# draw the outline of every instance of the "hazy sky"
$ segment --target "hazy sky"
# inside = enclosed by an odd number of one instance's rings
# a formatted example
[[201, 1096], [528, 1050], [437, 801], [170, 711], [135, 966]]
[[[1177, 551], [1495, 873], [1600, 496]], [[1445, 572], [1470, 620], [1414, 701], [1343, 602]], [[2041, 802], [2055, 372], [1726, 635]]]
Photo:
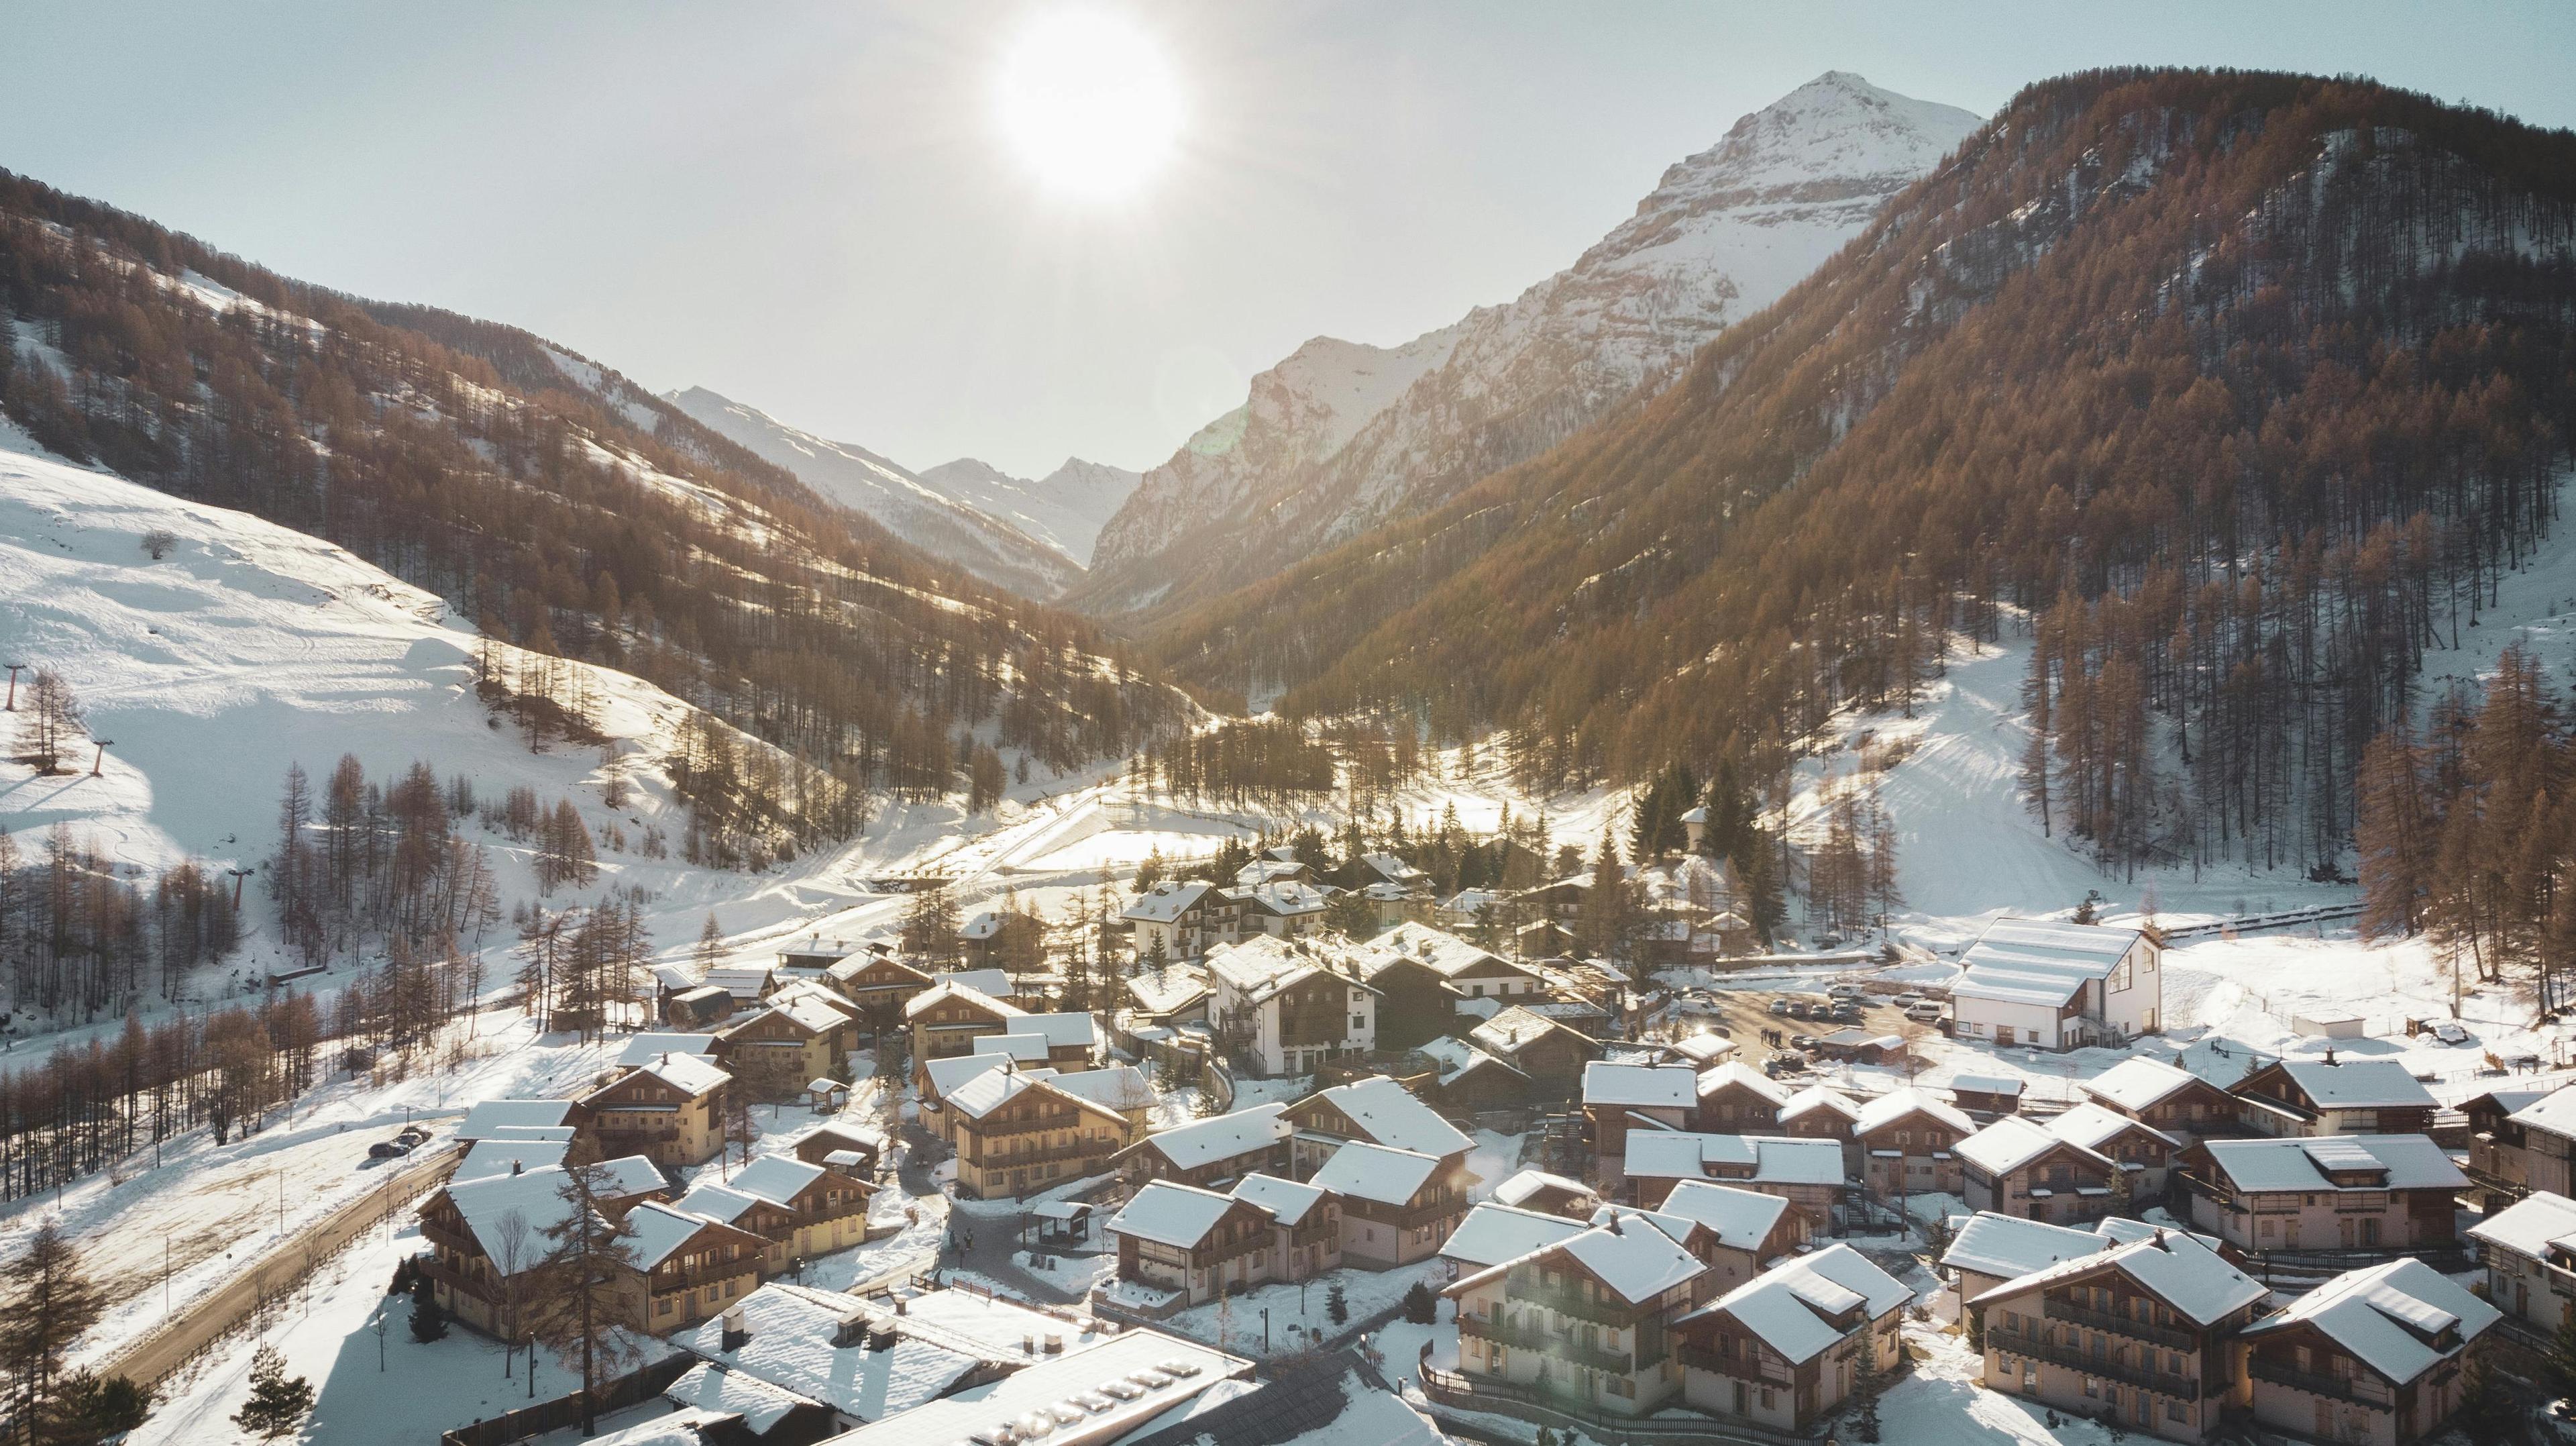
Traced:
[[2080, 67], [2182, 62], [2358, 73], [2557, 126], [2576, 124], [2576, 3], [1908, 5], [1098, 0], [1156, 38], [1177, 80], [1184, 120], [1174, 161], [1123, 201], [1074, 201], [1045, 188], [1000, 137], [994, 79], [1011, 42], [1054, 3], [814, 4], [66, 4], [0, 0], [0, 166], [137, 211], [289, 274], [371, 296], [435, 304], [528, 327], [660, 389], [700, 384], [919, 468], [967, 453], [1026, 475], [1074, 454], [1144, 468], [1242, 396], [1246, 379], [1316, 333], [1392, 343], [1508, 297], [1565, 264], [1630, 210], [1667, 164], [1716, 140], [1735, 119], [1827, 69], [1853, 70], [1888, 88], [1989, 114], [2025, 83]]

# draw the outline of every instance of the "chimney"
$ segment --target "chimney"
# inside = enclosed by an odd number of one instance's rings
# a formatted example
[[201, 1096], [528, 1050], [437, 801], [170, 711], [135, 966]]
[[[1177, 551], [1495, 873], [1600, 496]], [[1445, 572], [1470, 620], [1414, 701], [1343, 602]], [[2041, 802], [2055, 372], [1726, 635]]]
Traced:
[[511, 1173], [514, 1177], [523, 1173], [523, 1162], [515, 1158], [511, 1162]]
[[744, 1319], [742, 1310], [737, 1306], [724, 1312], [722, 1317], [720, 1350], [728, 1353], [738, 1350], [747, 1343], [750, 1337]]
[[1613, 1210], [1606, 1223], [1606, 1229], [1615, 1236], [1624, 1234], [1620, 1222], [1621, 1218], [1617, 1212]]

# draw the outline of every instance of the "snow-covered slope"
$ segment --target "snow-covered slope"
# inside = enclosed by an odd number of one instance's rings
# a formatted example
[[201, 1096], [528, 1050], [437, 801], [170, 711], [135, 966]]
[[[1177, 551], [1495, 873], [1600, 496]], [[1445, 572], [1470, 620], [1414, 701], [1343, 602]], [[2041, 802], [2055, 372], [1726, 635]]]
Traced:
[[[111, 741], [100, 776], [90, 776], [91, 747], [78, 746], [69, 775], [40, 776], [16, 761], [0, 761], [0, 824], [37, 858], [43, 833], [63, 821], [119, 862], [156, 870], [190, 857], [253, 868], [271, 851], [280, 781], [297, 762], [319, 783], [344, 752], [358, 756], [372, 778], [388, 778], [415, 761], [473, 777], [487, 795], [521, 784], [574, 801], [589, 818], [639, 829], [658, 820], [674, 840], [681, 829], [660, 763], [690, 706], [629, 674], [573, 662], [559, 665], [586, 674], [607, 749], [559, 745], [535, 755], [512, 728], [496, 728], [473, 688], [479, 637], [447, 614], [442, 602], [329, 544], [237, 511], [191, 502], [40, 454], [22, 434], [0, 422], [0, 645], [6, 660], [57, 671], [84, 705], [89, 735]], [[600, 790], [612, 766], [633, 784], [625, 809], [607, 811]], [[643, 869], [650, 887], [667, 891], [684, 870], [668, 861]], [[140, 545], [156, 529], [177, 539], [157, 562]], [[643, 864], [601, 851], [608, 878]], [[514, 850], [489, 837], [508, 886]]]
[[773, 464], [785, 468], [827, 500], [867, 515], [897, 536], [992, 583], [1038, 600], [1057, 596], [1083, 569], [1065, 549], [1027, 533], [1004, 517], [958, 500], [897, 464], [860, 446], [817, 437], [705, 388], [693, 387], [664, 397], [690, 417]]
[[1630, 217], [1569, 267], [1504, 305], [1478, 309], [1458, 323], [1391, 350], [1321, 337], [1255, 380], [1246, 406], [1207, 426], [1145, 480], [1100, 536], [1089, 576], [1071, 598], [1093, 613], [1129, 612], [1188, 601], [1254, 579], [1392, 515], [1439, 502], [1480, 477], [1539, 453], [1630, 397], [1668, 382], [1695, 351], [1730, 323], [1769, 305], [1856, 234], [1890, 196], [1928, 171], [1980, 122], [1967, 111], [1897, 95], [1832, 71], [1736, 124], [1718, 144], [1671, 167]]
[[1034, 480], [1014, 477], [976, 458], [963, 458], [921, 470], [918, 480], [956, 501], [1007, 522], [1030, 537], [1057, 549], [1078, 563], [1088, 564], [1099, 531], [1141, 482], [1142, 473], [1072, 457], [1046, 476]]

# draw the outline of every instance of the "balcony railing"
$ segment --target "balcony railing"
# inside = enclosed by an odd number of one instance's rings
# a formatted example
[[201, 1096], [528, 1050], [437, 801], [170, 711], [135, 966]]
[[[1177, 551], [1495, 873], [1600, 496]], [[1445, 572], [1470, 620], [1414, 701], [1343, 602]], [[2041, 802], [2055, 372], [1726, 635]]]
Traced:
[[1598, 1323], [1623, 1326], [1631, 1323], [1636, 1311], [1623, 1304], [1585, 1298], [1578, 1287], [1568, 1284], [1546, 1286], [1534, 1274], [1524, 1278], [1507, 1280], [1506, 1295], [1512, 1303], [1548, 1309]]
[[2049, 1318], [2153, 1342], [2180, 1351], [2197, 1352], [2202, 1342], [2191, 1332], [2051, 1298], [2044, 1303], [2044, 1312]]
[[1785, 1388], [1795, 1386], [1794, 1374], [1785, 1363], [1767, 1353], [1756, 1359], [1723, 1356], [1704, 1347], [1680, 1343], [1674, 1349], [1674, 1356], [1681, 1364], [1736, 1378]]
[[2248, 1373], [2256, 1379], [2362, 1405], [2385, 1408], [2395, 1404], [2388, 1388], [2375, 1378], [2363, 1376], [2348, 1377], [2302, 1371], [2293, 1366], [2256, 1357], [2249, 1359]]
[[[2107, 1379], [2114, 1380], [2183, 1400], [2198, 1400], [2205, 1392], [2200, 1380], [2172, 1375], [2160, 1369], [2118, 1361], [2107, 1353], [2097, 1356], [2080, 1348], [2039, 1339], [1999, 1337], [1994, 1342], [1996, 1349], [2030, 1356]], [[2224, 1388], [2212, 1386], [2207, 1393], [2217, 1394]]]
[[1551, 1333], [1527, 1320], [1494, 1320], [1465, 1315], [1458, 1322], [1461, 1335], [1489, 1339], [1511, 1346], [1536, 1350], [1553, 1359], [1560, 1359], [1621, 1375], [1629, 1374], [1633, 1366], [1633, 1355], [1587, 1344], [1578, 1337]]
[[983, 1150], [963, 1156], [966, 1162], [982, 1169], [1009, 1169], [1061, 1160], [1097, 1156], [1105, 1157], [1118, 1147], [1111, 1141], [1093, 1141], [1072, 1145], [1033, 1150]]

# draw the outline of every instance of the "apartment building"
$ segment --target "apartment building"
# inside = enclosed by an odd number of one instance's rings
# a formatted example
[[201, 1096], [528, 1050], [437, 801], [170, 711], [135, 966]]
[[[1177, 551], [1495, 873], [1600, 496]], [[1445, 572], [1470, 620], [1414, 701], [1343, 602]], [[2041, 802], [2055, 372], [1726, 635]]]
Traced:
[[2060, 1224], [2085, 1224], [2112, 1211], [2121, 1174], [2115, 1161], [2020, 1116], [2007, 1116], [1960, 1141], [1954, 1149], [1963, 1166], [1964, 1199], [1970, 1211], [1990, 1211]]
[[1955, 1151], [1960, 1141], [1976, 1133], [1979, 1127], [1960, 1109], [1913, 1088], [1902, 1088], [1862, 1104], [1853, 1123], [1853, 1135], [1862, 1158], [1864, 1187], [1877, 1199], [1894, 1200], [1906, 1195], [1933, 1193], [1961, 1194], [1964, 1190], [1964, 1168]]
[[602, 1158], [642, 1154], [660, 1165], [676, 1167], [703, 1163], [722, 1151], [725, 1098], [733, 1080], [729, 1073], [701, 1055], [668, 1052], [623, 1070], [605, 1084], [576, 1098], [578, 1126]]
[[2468, 1367], [2502, 1312], [2416, 1259], [2407, 1258], [2344, 1273], [2244, 1329], [2246, 1383], [2241, 1399], [2255, 1421], [2267, 1427], [2360, 1446], [2406, 1446], [2444, 1433], [2465, 1402]]
[[2177, 1211], [2196, 1228], [2214, 1234], [2243, 1250], [2415, 1249], [2455, 1242], [2454, 1198], [2468, 1179], [2428, 1136], [2390, 1134], [2314, 1138], [2210, 1140], [2184, 1151], [2174, 1177]]
[[2392, 1060], [2337, 1061], [2330, 1055], [2322, 1060], [2283, 1060], [2254, 1070], [2230, 1089], [2239, 1102], [2239, 1120], [2251, 1134], [2280, 1137], [2423, 1134], [2430, 1131], [2438, 1103], [2403, 1063]]
[[1472, 1391], [1566, 1405], [1588, 1412], [1645, 1417], [1674, 1402], [1682, 1393], [1683, 1369], [1674, 1352], [1673, 1322], [1693, 1305], [1708, 1268], [1658, 1228], [1618, 1217], [1452, 1282], [1442, 1293], [1456, 1301], [1461, 1371]]
[[1836, 1244], [1774, 1267], [1680, 1318], [1672, 1329], [1684, 1370], [1684, 1401], [1714, 1416], [1742, 1420], [1773, 1431], [1800, 1434], [1834, 1414], [1862, 1381], [1893, 1370], [1901, 1359], [1900, 1325], [1912, 1291], [1847, 1245]]
[[2562, 1324], [2571, 1297], [2576, 1297], [2576, 1200], [2551, 1192], [2537, 1192], [2472, 1226], [2467, 1233], [2478, 1249], [2487, 1278], [2487, 1298], [2542, 1334], [2554, 1335]]

